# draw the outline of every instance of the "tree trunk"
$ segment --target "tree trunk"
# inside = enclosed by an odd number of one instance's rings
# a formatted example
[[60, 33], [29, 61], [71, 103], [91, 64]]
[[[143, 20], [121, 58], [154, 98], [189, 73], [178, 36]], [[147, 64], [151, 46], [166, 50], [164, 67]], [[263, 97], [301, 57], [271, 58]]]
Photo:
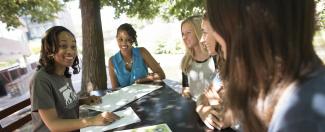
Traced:
[[82, 20], [83, 49], [82, 54], [83, 55], [82, 60], [82, 79], [81, 94], [84, 95], [88, 93], [93, 90], [103, 90], [107, 89], [107, 81], [105, 60], [102, 29], [100, 11], [100, 0], [80, 0], [80, 4]]

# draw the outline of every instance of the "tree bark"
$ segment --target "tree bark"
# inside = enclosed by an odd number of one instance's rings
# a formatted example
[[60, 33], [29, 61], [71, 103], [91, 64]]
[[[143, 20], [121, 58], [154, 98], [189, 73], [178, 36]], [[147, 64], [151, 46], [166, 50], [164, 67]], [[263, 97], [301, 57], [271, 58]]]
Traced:
[[82, 52], [83, 57], [82, 58], [82, 78], [81, 95], [89, 94], [93, 90], [103, 90], [107, 89], [107, 78], [106, 73], [105, 58], [103, 40], [103, 35], [101, 22], [100, 9], [100, 0], [80, 0], [80, 4], [82, 20], [83, 49]]

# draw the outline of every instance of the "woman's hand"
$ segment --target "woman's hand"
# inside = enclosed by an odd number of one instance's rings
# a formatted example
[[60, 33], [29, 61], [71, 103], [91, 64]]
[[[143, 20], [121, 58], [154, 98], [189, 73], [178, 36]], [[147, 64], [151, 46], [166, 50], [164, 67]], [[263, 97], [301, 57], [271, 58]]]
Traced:
[[212, 117], [211, 111], [213, 110], [211, 106], [207, 105], [205, 105], [201, 104], [203, 105], [199, 105], [196, 107], [196, 111], [201, 119], [207, 127], [211, 129], [218, 128], [218, 125], [214, 123], [218, 121], [217, 120], [213, 115]]
[[219, 105], [223, 103], [224, 93], [225, 95], [223, 87], [219, 89], [221, 90], [218, 91], [216, 90], [213, 85], [207, 89], [204, 93], [204, 94], [206, 97], [208, 101], [208, 104], [214, 106], [215, 106]]
[[192, 97], [189, 87], [183, 87], [182, 92], [182, 96], [186, 98], [191, 98]]
[[233, 115], [232, 116], [232, 111], [230, 109], [226, 108], [224, 104], [223, 104], [216, 106], [212, 106], [212, 109], [210, 114], [212, 115], [209, 115], [213, 117], [213, 121], [216, 126], [218, 126], [215, 128], [222, 129], [226, 128], [231, 127], [234, 122]]
[[226, 107], [226, 105], [223, 100], [224, 98], [224, 89], [219, 90], [221, 91], [216, 91], [213, 87], [209, 87], [202, 97], [201, 96], [200, 102], [198, 102], [196, 110], [199, 115], [201, 119], [206, 125], [208, 127], [211, 129], [218, 128], [216, 129], [221, 129], [229, 127], [233, 124], [234, 121], [233, 116], [231, 110]]
[[156, 73], [149, 73], [146, 77], [142, 78], [139, 79], [134, 82], [137, 84], [149, 83], [152, 82], [156, 80], [160, 80], [160, 78], [158, 74]]
[[197, 106], [196, 110], [199, 115], [201, 119], [205, 124], [205, 125], [211, 129], [217, 128], [218, 130], [226, 128], [231, 127], [231, 126], [233, 122], [232, 112], [228, 109], [224, 109], [226, 108], [222, 105], [224, 104], [220, 104], [216, 106], [206, 105], [202, 104]]
[[142, 78], [135, 81], [136, 84], [142, 84], [152, 82], [152, 80], [151, 80], [146, 77], [147, 78]]
[[100, 104], [102, 102], [101, 97], [97, 96], [88, 96], [88, 97], [81, 99], [81, 104], [91, 105]]
[[110, 124], [115, 121], [119, 119], [120, 119], [120, 117], [113, 113], [109, 112], [104, 112], [102, 113], [97, 115], [97, 116], [89, 118], [89, 122], [88, 126], [94, 126], [105, 125]]

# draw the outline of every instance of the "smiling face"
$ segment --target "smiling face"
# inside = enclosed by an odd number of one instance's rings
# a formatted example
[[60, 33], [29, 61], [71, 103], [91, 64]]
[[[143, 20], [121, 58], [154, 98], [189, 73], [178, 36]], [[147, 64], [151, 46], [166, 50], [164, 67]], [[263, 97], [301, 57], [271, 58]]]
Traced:
[[116, 37], [119, 48], [122, 53], [131, 52], [133, 40], [128, 34], [126, 31], [121, 30], [121, 31], [118, 32], [117, 37]]
[[217, 43], [213, 36], [213, 30], [209, 22], [210, 21], [204, 20], [203, 20], [201, 25], [202, 31], [202, 36], [200, 40], [200, 44], [201, 43], [206, 47], [209, 54], [210, 55], [212, 56], [217, 54], [216, 47]]
[[67, 67], [73, 66], [72, 65], [77, 55], [77, 51], [76, 42], [75, 38], [69, 33], [65, 31], [64, 31], [60, 33], [59, 32], [58, 39], [58, 49], [56, 53], [54, 55], [55, 64], [56, 68], [60, 69], [64, 69]]
[[198, 45], [198, 40], [195, 33], [195, 29], [194, 29], [193, 25], [188, 22], [185, 22], [182, 26], [181, 31], [182, 33], [182, 37], [186, 47], [190, 49], [197, 45]]

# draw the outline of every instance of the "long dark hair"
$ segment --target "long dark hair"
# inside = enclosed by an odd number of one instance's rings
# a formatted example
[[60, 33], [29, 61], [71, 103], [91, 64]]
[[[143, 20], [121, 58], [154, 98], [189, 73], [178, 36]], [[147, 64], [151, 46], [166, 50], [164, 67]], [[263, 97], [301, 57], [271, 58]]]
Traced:
[[125, 24], [120, 25], [117, 30], [116, 36], [117, 38], [118, 33], [121, 31], [126, 31], [131, 38], [133, 39], [133, 44], [134, 42], [135, 46], [138, 46], [137, 37], [136, 31], [135, 30], [132, 26], [132, 25], [128, 23], [123, 23]]
[[[221, 48], [221, 45], [216, 42], [215, 50], [217, 54], [213, 56], [213, 59], [215, 59], [215, 67], [221, 76], [221, 74], [225, 74], [220, 72], [224, 72], [221, 70], [222, 68], [225, 64], [225, 59], [223, 55], [224, 54]], [[203, 20], [206, 21], [210, 22], [209, 21], [208, 14], [205, 12], [203, 16]]]
[[[38, 70], [43, 67], [46, 69], [44, 70], [50, 74], [54, 74], [55, 68], [54, 53], [55, 55], [58, 51], [59, 46], [58, 37], [59, 34], [64, 31], [70, 33], [75, 39], [75, 37], [71, 31], [64, 27], [60, 26], [54, 26], [47, 30], [44, 37], [42, 39], [42, 43], [40, 56], [38, 68], [37, 67]], [[73, 73], [76, 74], [80, 72], [79, 61], [78, 56], [76, 56], [72, 66], [71, 66], [73, 70]], [[69, 67], [67, 67], [64, 73], [64, 75], [68, 78], [72, 77], [69, 71]]]
[[[315, 27], [315, 5], [314, 0], [303, 0], [299, 1], [295, 0], [207, 0], [206, 6], [209, 20], [213, 28], [226, 42], [227, 56], [225, 65], [222, 70], [224, 70], [222, 77], [226, 81], [227, 93], [227, 97], [231, 108], [238, 118], [242, 120], [242, 124], [245, 131], [266, 131], [267, 125], [272, 117], [273, 111], [279, 97], [288, 85], [294, 81], [302, 82], [308, 74], [318, 66], [323, 64], [314, 51], [312, 43]], [[260, 118], [256, 108], [257, 100], [260, 99], [266, 100], [266, 96], [271, 97], [270, 104], [266, 109], [265, 118]]]

